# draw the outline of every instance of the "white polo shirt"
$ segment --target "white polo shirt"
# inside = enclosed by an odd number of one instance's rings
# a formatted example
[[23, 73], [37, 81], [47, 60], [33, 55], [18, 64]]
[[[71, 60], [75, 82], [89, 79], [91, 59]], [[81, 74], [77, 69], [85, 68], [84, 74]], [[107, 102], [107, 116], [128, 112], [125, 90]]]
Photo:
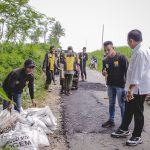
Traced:
[[149, 94], [150, 92], [150, 50], [147, 46], [145, 49], [142, 44], [138, 44], [132, 51], [132, 55], [130, 61], [127, 73], [127, 79], [125, 87], [126, 90], [128, 90], [130, 85], [133, 84], [137, 85], [134, 89], [134, 94], [138, 94], [138, 90], [140, 95]]

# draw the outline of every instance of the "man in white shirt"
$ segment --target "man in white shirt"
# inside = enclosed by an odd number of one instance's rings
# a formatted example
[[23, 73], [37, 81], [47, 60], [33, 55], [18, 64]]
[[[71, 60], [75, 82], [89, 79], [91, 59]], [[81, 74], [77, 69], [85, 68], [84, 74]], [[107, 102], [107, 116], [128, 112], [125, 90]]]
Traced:
[[132, 134], [132, 136], [126, 143], [126, 145], [130, 146], [134, 146], [143, 142], [141, 138], [141, 134], [143, 129], [144, 123], [144, 117], [143, 113], [144, 109], [144, 103], [146, 95], [150, 93], [150, 49], [148, 48], [144, 48], [142, 45], [142, 32], [136, 29], [131, 31], [128, 34], [128, 44], [132, 49], [132, 55], [130, 61], [130, 62], [127, 73], [127, 78], [126, 85], [127, 93], [125, 107], [125, 111], [122, 123], [118, 130], [117, 131], [112, 133], [111, 136], [119, 138], [120, 137], [125, 137], [130, 135], [128, 128], [132, 120], [132, 119], [134, 115], [134, 121], [135, 121], [134, 125], [134, 130]]

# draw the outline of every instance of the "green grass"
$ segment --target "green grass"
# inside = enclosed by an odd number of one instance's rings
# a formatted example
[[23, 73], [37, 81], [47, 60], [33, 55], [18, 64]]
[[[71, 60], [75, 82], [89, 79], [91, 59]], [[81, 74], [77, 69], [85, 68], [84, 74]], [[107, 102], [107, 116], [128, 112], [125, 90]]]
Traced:
[[0, 150], [19, 150], [16, 148], [12, 148], [7, 146], [4, 148], [0, 148]]
[[[100, 71], [102, 70], [102, 60], [104, 55], [104, 51], [102, 50], [98, 50], [88, 53], [89, 58], [88, 59], [88, 66], [90, 64], [90, 60], [92, 56], [95, 56], [98, 60], [98, 65], [97, 70]], [[123, 47], [116, 47], [115, 50], [120, 53], [125, 55], [129, 60], [131, 56], [131, 49], [129, 47], [125, 46]]]

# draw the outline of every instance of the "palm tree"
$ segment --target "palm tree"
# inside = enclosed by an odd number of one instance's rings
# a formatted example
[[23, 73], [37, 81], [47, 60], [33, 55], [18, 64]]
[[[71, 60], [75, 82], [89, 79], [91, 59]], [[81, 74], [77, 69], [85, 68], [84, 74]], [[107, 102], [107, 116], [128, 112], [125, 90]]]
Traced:
[[59, 41], [60, 37], [65, 36], [65, 30], [66, 29], [62, 28], [62, 26], [59, 21], [56, 21], [53, 26], [52, 29], [51, 33], [51, 37], [57, 38], [56, 39], [58, 42], [59, 44]]

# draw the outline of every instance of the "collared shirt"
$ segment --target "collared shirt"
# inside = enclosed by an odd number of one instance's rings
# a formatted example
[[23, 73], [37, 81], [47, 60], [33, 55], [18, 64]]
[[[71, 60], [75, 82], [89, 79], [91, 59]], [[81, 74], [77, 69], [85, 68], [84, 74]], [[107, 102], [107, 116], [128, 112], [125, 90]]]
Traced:
[[132, 83], [133, 85], [137, 85], [134, 89], [134, 94], [138, 94], [138, 91], [140, 95], [149, 94], [150, 92], [150, 49], [148, 47], [146, 48], [140, 43], [132, 50], [132, 54], [129, 65], [127, 73], [127, 78], [126, 85], [125, 87], [127, 91]]

